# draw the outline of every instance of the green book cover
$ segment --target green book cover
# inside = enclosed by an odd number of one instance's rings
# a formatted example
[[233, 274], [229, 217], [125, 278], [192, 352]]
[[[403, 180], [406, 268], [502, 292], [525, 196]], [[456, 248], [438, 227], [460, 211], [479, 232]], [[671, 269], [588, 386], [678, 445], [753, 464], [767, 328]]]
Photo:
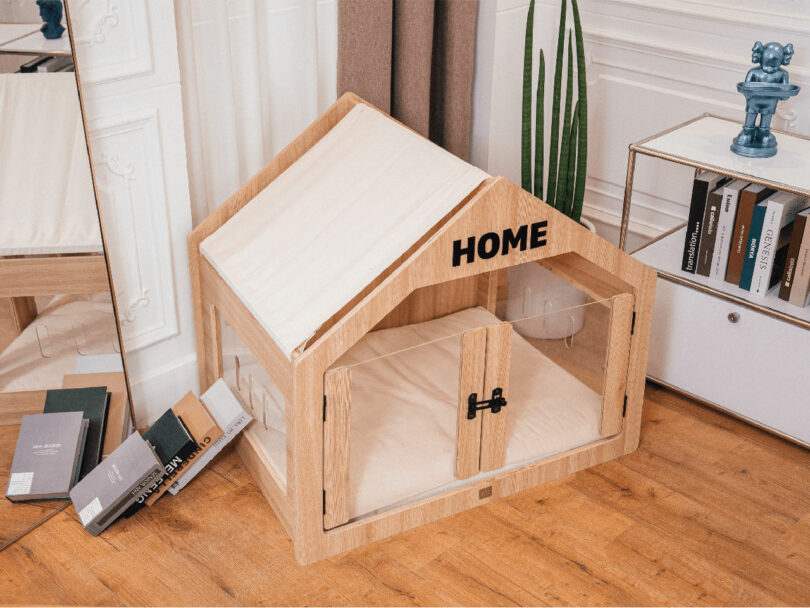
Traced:
[[739, 287], [745, 290], [750, 291], [756, 262], [757, 254], [759, 248], [762, 229], [767, 208], [767, 200], [757, 204], [754, 208], [751, 224], [748, 242], [746, 247], [745, 254]]
[[109, 398], [106, 387], [97, 387], [49, 390], [46, 394], [44, 413], [73, 412], [82, 412], [89, 422], [85, 447], [79, 478], [84, 478], [101, 460]]

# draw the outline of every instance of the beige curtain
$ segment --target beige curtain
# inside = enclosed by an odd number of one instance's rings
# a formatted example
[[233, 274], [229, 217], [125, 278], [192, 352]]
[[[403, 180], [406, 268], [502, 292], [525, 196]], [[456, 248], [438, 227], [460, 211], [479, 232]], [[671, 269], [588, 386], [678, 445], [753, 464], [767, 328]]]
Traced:
[[463, 159], [469, 159], [472, 84], [474, 61], [475, 28], [478, 0], [338, 0], [338, 96], [350, 90]]

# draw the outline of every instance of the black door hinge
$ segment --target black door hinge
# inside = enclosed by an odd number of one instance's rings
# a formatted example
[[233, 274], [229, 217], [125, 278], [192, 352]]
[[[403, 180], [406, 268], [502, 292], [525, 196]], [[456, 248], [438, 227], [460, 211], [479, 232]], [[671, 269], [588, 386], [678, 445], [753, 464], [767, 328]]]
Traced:
[[627, 406], [627, 395], [624, 396], [623, 408], [622, 417], [625, 417]]
[[323, 490], [323, 496], [322, 509], [324, 516], [326, 513], [326, 492], [327, 491]]
[[636, 312], [634, 311], [632, 315], [631, 328], [631, 335], [635, 334], [634, 333], [635, 326], [636, 320]]
[[500, 387], [493, 389], [491, 399], [481, 401], [477, 401], [478, 396], [477, 393], [471, 393], [468, 398], [467, 420], [475, 419], [477, 410], [489, 409], [494, 413], [500, 412], [501, 408], [507, 406], [507, 402], [503, 395], [503, 389]]
[[327, 399], [325, 394], [323, 397], [323, 421], [326, 421], [326, 409]]

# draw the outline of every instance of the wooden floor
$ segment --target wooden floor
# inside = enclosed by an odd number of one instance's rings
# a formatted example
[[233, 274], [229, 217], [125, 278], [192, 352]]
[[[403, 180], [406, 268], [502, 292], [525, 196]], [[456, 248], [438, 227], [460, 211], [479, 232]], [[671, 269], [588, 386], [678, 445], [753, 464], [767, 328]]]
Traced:
[[71, 506], [0, 554], [0, 604], [299, 605], [773, 605], [810, 603], [810, 452], [648, 384], [641, 447], [633, 455], [302, 569], [294, 561], [290, 541], [232, 451], [226, 452], [178, 497], [169, 496], [130, 519], [118, 522], [96, 539], [83, 531]]

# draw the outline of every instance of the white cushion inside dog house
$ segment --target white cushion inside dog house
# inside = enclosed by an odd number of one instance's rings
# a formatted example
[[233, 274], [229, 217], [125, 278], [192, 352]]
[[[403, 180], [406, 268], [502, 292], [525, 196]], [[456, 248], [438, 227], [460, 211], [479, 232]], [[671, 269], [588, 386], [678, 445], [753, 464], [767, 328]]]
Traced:
[[326, 321], [369, 284], [474, 190], [488, 175], [364, 104], [359, 104], [307, 152], [213, 234], [202, 241], [201, 252], [288, 357]]

